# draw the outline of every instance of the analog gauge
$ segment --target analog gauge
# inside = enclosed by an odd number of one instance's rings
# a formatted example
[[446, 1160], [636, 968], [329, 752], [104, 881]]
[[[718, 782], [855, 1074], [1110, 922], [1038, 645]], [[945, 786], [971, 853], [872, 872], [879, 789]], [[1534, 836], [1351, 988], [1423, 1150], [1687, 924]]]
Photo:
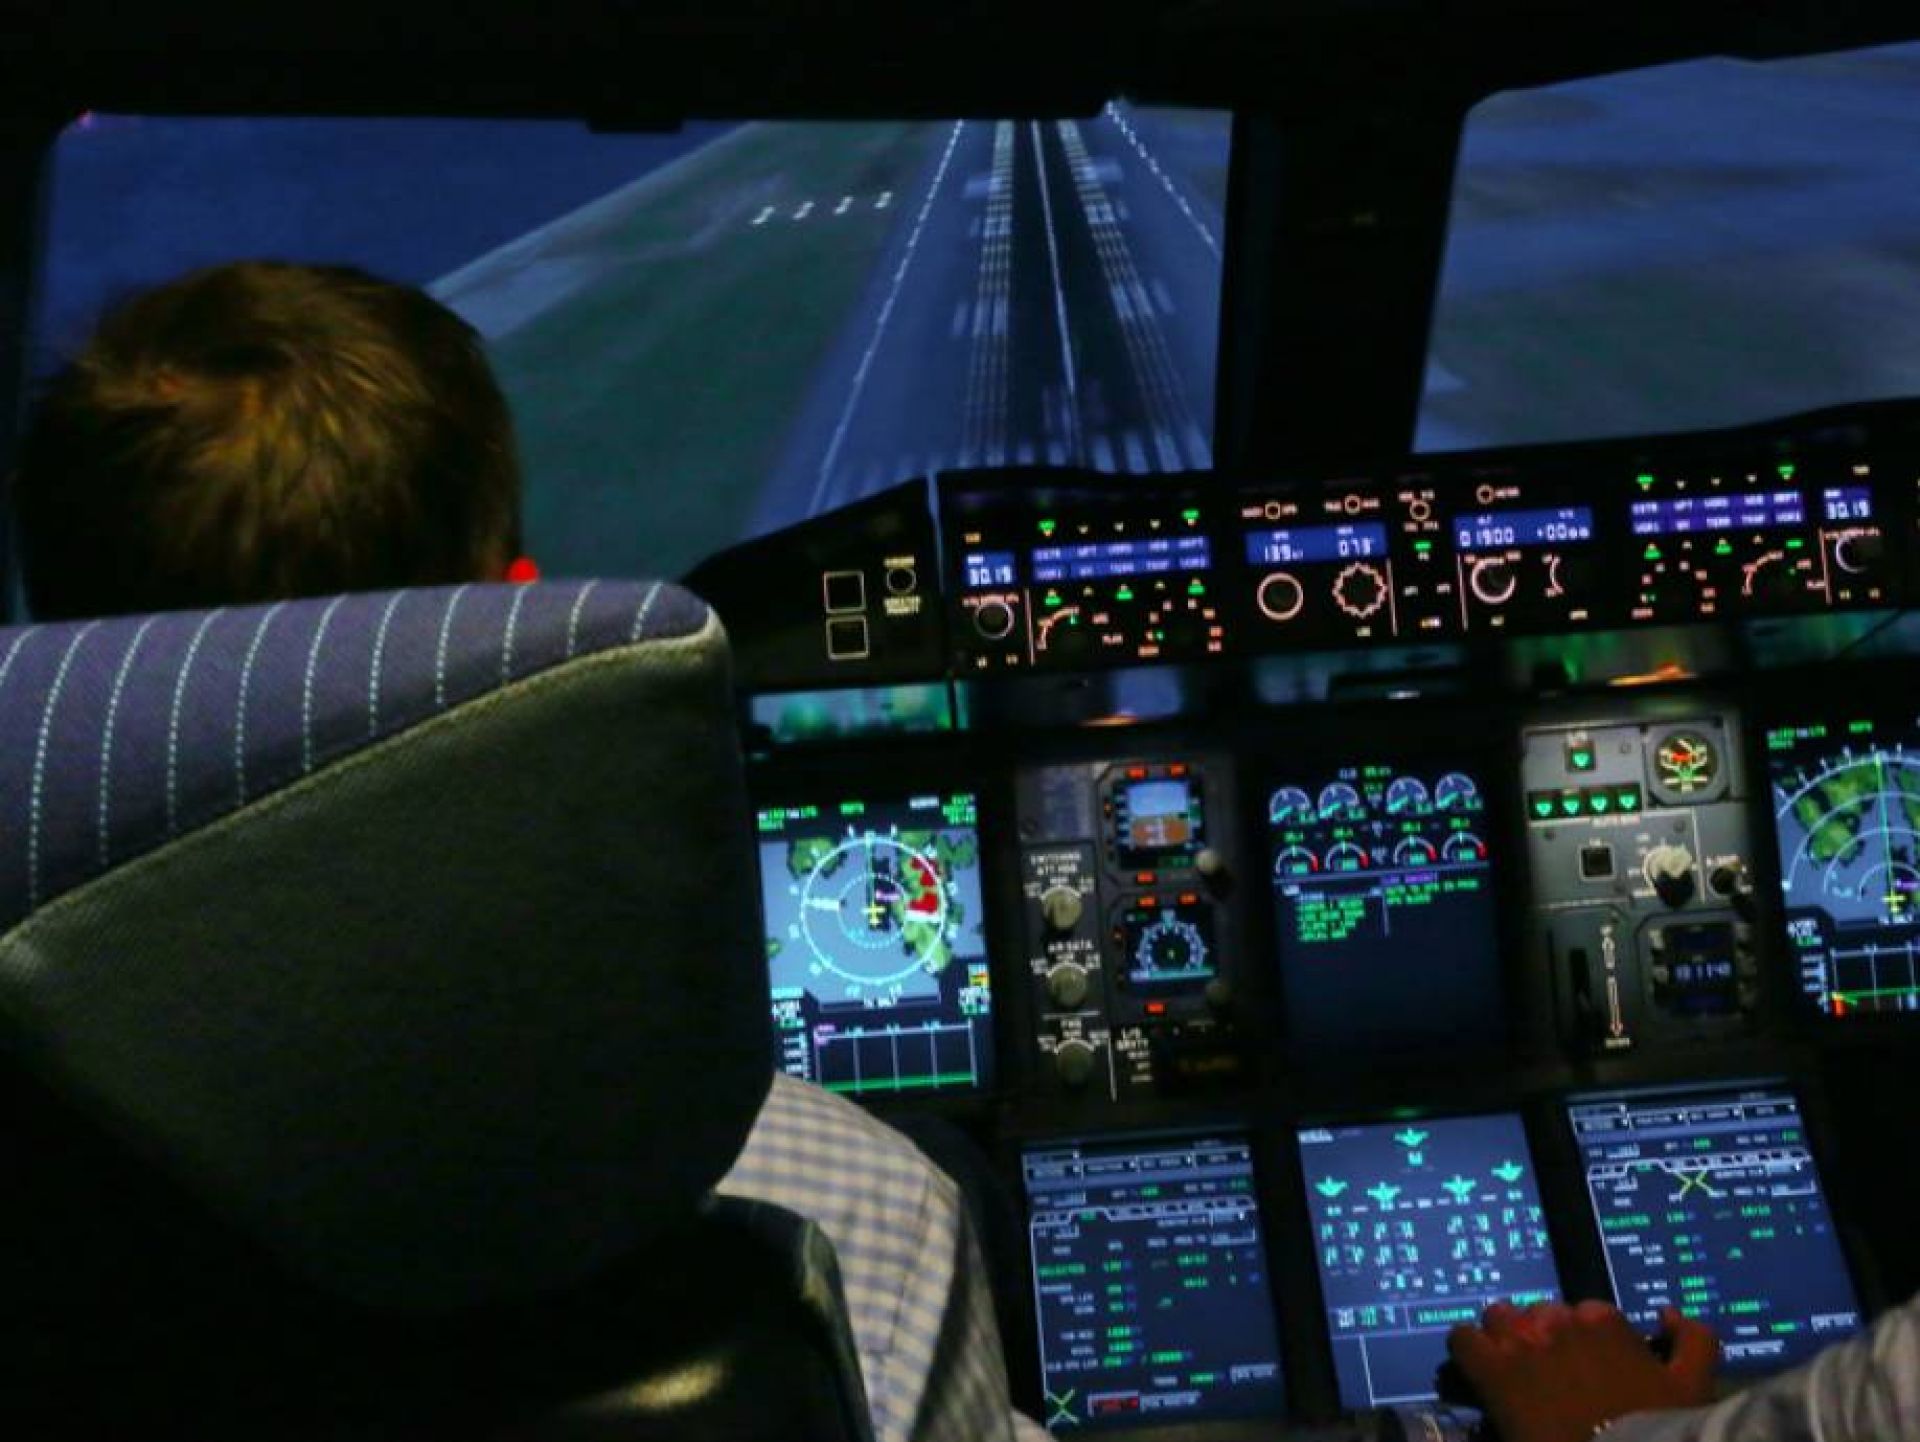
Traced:
[[1487, 860], [1487, 847], [1484, 841], [1468, 832], [1456, 832], [1448, 837], [1442, 848], [1442, 859], [1453, 864], [1472, 864]]
[[1365, 870], [1368, 865], [1368, 855], [1362, 848], [1353, 843], [1344, 841], [1335, 844], [1327, 853], [1324, 862], [1324, 869], [1330, 872], [1355, 872]]
[[1720, 757], [1712, 743], [1698, 733], [1682, 731], [1670, 734], [1659, 743], [1655, 753], [1657, 779], [1663, 789], [1677, 796], [1686, 797], [1705, 791], [1719, 775]]
[[1460, 773], [1449, 773], [1440, 778], [1434, 789], [1435, 805], [1442, 811], [1456, 812], [1476, 809], [1482, 804], [1477, 787], [1471, 779]]
[[1206, 970], [1208, 961], [1208, 950], [1199, 928], [1191, 922], [1169, 913], [1163, 915], [1141, 933], [1134, 958], [1135, 975], [1142, 980], [1190, 975]]
[[1422, 815], [1430, 809], [1431, 799], [1427, 787], [1419, 779], [1409, 776], [1397, 777], [1389, 786], [1385, 796], [1385, 809], [1389, 815]]
[[1357, 818], [1364, 814], [1364, 806], [1358, 791], [1351, 785], [1343, 781], [1328, 783], [1321, 791], [1318, 800], [1318, 816], [1324, 820]]
[[1313, 801], [1303, 789], [1292, 786], [1285, 786], [1275, 791], [1269, 799], [1269, 822], [1276, 825], [1310, 820], [1315, 815]]
[[1278, 880], [1310, 875], [1319, 869], [1320, 862], [1311, 850], [1297, 845], [1291, 845], [1282, 849], [1275, 858], [1274, 875]]
[[1432, 844], [1424, 838], [1415, 836], [1402, 839], [1394, 848], [1393, 859], [1395, 865], [1401, 867], [1432, 865], [1438, 858], [1438, 854]]

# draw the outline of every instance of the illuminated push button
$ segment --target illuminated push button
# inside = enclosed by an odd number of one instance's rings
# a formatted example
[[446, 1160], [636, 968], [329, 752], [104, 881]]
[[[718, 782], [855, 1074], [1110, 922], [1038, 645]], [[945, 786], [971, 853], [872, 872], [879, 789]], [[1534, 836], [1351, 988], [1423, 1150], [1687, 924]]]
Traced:
[[1086, 970], [1076, 963], [1061, 963], [1049, 969], [1046, 981], [1049, 998], [1059, 1007], [1065, 1009], [1079, 1008], [1086, 1000], [1089, 992], [1089, 978]]
[[1084, 911], [1084, 900], [1079, 892], [1069, 887], [1054, 887], [1047, 890], [1040, 899], [1042, 916], [1048, 928], [1059, 933], [1071, 932], [1081, 919]]
[[1649, 851], [1643, 862], [1643, 872], [1649, 884], [1664, 903], [1671, 907], [1681, 907], [1694, 896], [1696, 881], [1693, 857], [1685, 848], [1663, 843]]
[[990, 640], [1003, 640], [1012, 633], [1015, 620], [1013, 610], [1006, 602], [998, 600], [987, 600], [973, 610], [973, 623], [979, 634]]
[[1058, 1045], [1054, 1054], [1056, 1072], [1063, 1085], [1073, 1089], [1084, 1087], [1092, 1077], [1095, 1063], [1095, 1053], [1091, 1046], [1080, 1040], [1065, 1040]]

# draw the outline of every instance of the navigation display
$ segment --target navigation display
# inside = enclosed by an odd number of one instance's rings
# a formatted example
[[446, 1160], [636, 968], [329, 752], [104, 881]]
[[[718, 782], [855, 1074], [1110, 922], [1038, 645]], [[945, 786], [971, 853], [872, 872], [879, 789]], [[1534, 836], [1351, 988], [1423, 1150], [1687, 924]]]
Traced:
[[1656, 1330], [1660, 1307], [1671, 1305], [1710, 1324], [1721, 1336], [1724, 1364], [1732, 1371], [1765, 1371], [1791, 1366], [1860, 1327], [1860, 1312], [1794, 1098], [1777, 1084], [1742, 1087], [1574, 1098], [1568, 1108], [1617, 1304], [1642, 1330]]
[[983, 1088], [991, 1082], [992, 1031], [975, 796], [957, 792], [879, 803], [858, 800], [770, 808], [759, 813], [761, 883], [778, 1067], [786, 1073], [837, 1092], [860, 1094]]
[[1358, 1409], [1431, 1399], [1436, 1369], [1446, 1360], [1445, 1334], [1457, 1323], [1475, 1321], [1496, 1300], [1522, 1306], [1557, 1297], [1560, 1289], [1525, 1131], [1517, 1114], [1504, 1114], [1303, 1129], [1298, 1138], [1321, 1286], [1343, 1407]]
[[1833, 1018], [1855, 1017], [1867, 1013], [1920, 1011], [1920, 745], [1920, 726], [1911, 719], [1867, 718], [1776, 727], [1766, 734], [1786, 928], [1803, 992], [1812, 1005]]
[[1442, 767], [1410, 769], [1370, 761], [1284, 782], [1271, 791], [1268, 805], [1280, 965], [1290, 1033], [1296, 1045], [1309, 1051], [1344, 1048], [1360, 1042], [1379, 1047], [1453, 1046], [1498, 1039], [1505, 1030], [1482, 790], [1468, 771]]
[[1028, 1148], [1023, 1161], [1047, 1428], [1054, 1432], [1279, 1415], [1284, 1407], [1283, 1378], [1249, 1145], [1244, 1136], [1212, 1136], [1067, 1142]]

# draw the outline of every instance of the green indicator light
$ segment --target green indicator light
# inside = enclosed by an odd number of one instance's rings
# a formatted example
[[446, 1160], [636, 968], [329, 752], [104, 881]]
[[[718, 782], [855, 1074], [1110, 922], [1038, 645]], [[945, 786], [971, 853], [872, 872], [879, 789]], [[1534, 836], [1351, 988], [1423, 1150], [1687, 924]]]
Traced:
[[1636, 482], [1643, 490], [1651, 487], [1655, 482], [1655, 476], [1650, 473], [1641, 473], [1636, 476]]
[[1049, 608], [1056, 608], [1063, 604], [1062, 598], [1056, 593], [1050, 592], [1043, 598], [1043, 605]]
[[1588, 797], [1589, 808], [1596, 814], [1603, 814], [1609, 810], [1611, 805], [1611, 798], [1606, 792], [1595, 792]]
[[1543, 819], [1551, 816], [1553, 809], [1553, 803], [1551, 799], [1545, 798], [1535, 799], [1532, 804], [1535, 815]]
[[1049, 518], [1039, 520], [1038, 528], [1043, 536], [1051, 537], [1057, 526], [1057, 522]]
[[1190, 523], [1197, 523], [1200, 517], [1200, 511], [1195, 508], [1182, 510], [1181, 515], [1182, 519]]
[[1784, 546], [1788, 550], [1794, 550], [1803, 549], [1806, 543], [1804, 538], [1795, 537], [1787, 539]]
[[1595, 764], [1595, 757], [1591, 748], [1574, 748], [1569, 754], [1569, 762], [1572, 769], [1576, 771], [1589, 771], [1593, 769]]
[[1414, 548], [1417, 553], [1425, 553], [1431, 551], [1433, 543], [1427, 540], [1416, 540], [1414, 543]]
[[1848, 734], [1857, 735], [1871, 734], [1874, 728], [1874, 723], [1870, 720], [1858, 720], [1848, 723], [1847, 728]]
[[1134, 597], [1134, 592], [1130, 586], [1123, 584], [1117, 590], [1115, 594], [1118, 601], [1131, 601]]
[[1192, 596], [1197, 596], [1204, 595], [1206, 589], [1204, 584], [1200, 579], [1195, 579], [1190, 582], [1188, 589], [1188, 594]]
[[1638, 809], [1640, 796], [1637, 788], [1629, 788], [1618, 792], [1616, 799], [1617, 804], [1622, 811], [1634, 811]]
[[1796, 466], [1792, 463], [1780, 463], [1777, 467], [1778, 473], [1782, 479], [1790, 480], [1795, 476]]
[[1721, 556], [1731, 555], [1733, 551], [1731, 544], [1726, 539], [1721, 539], [1716, 544], [1714, 550], [1714, 554]]
[[1661, 555], [1660, 547], [1653, 543], [1649, 543], [1643, 553], [1643, 558], [1650, 561], [1660, 559]]
[[1582, 807], [1582, 798], [1577, 794], [1563, 796], [1560, 800], [1560, 809], [1566, 815], [1571, 817], [1579, 814]]

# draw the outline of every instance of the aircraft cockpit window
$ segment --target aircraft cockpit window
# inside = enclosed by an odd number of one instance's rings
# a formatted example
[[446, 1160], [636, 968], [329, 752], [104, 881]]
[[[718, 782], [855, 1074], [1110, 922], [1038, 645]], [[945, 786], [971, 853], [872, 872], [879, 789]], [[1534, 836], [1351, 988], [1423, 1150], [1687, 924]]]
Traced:
[[1733, 425], [1817, 407], [1920, 393], [1920, 43], [1759, 63], [1718, 57], [1493, 95], [1469, 115], [1459, 156], [1417, 446], [1430, 451]]
[[528, 548], [549, 574], [675, 574], [719, 549], [926, 474], [969, 466], [1078, 463], [1123, 474], [1173, 471], [1210, 464], [1230, 116], [1113, 104], [1083, 119], [698, 123], [670, 133], [604, 133], [548, 121], [82, 117], [55, 144], [34, 343], [35, 369], [43, 373], [83, 341], [103, 303], [196, 267], [245, 257], [347, 263], [432, 289], [482, 332], [514, 413], [525, 463]]

